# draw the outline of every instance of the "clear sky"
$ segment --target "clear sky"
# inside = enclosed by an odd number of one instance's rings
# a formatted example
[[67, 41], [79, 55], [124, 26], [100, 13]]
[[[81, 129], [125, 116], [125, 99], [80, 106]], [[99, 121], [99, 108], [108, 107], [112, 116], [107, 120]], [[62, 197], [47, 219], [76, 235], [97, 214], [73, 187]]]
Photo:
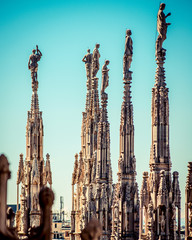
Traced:
[[[155, 60], [156, 18], [160, 2], [156, 0], [120, 0], [116, 1], [112, 0], [52, 1], [6, 1], [0, 0], [0, 30], [1, 34], [0, 41], [1, 51], [0, 64], [1, 68], [0, 75], [0, 151], [6, 154], [9, 160], [12, 177], [8, 184], [8, 203], [16, 203], [16, 177], [19, 160], [19, 155], [21, 151], [25, 155], [25, 136], [27, 116], [27, 112], [30, 108], [32, 94], [30, 72], [27, 67], [28, 58], [33, 48], [38, 44], [43, 56], [39, 64], [39, 88], [38, 92], [40, 108], [43, 112], [44, 130], [44, 158], [47, 152], [50, 154], [53, 177], [53, 189], [56, 195], [55, 209], [59, 206], [59, 196], [64, 196], [65, 205], [66, 209], [71, 209], [71, 177], [73, 169], [75, 153], [80, 151], [80, 140], [82, 113], [85, 107], [86, 87], [86, 76], [84, 64], [81, 60], [86, 53], [87, 48], [93, 49], [96, 43], [100, 43], [101, 67], [106, 59], [110, 59], [109, 86], [107, 90], [109, 101], [108, 108], [111, 138], [111, 157], [114, 183], [116, 178], [119, 153], [119, 135], [120, 113], [123, 91], [122, 70], [125, 36], [125, 30], [129, 27], [132, 31], [132, 35], [134, 51], [132, 66], [133, 76], [132, 91], [134, 111], [135, 137], [135, 153], [137, 164], [137, 180], [141, 188], [142, 175], [143, 171], [149, 170], [149, 163], [151, 139], [151, 89], [154, 85], [156, 67]], [[167, 86], [169, 87], [170, 111], [170, 148], [173, 171], [179, 171], [180, 184], [182, 195], [182, 210], [184, 210], [184, 193], [187, 171], [187, 162], [192, 160], [192, 92], [191, 63], [192, 49], [191, 45], [192, 33], [192, 1], [165, 0], [166, 6], [165, 13], [171, 12], [173, 14], [167, 20], [172, 23], [168, 29], [167, 40], [163, 43], [168, 52], [165, 66]], [[101, 83], [101, 71], [98, 71], [99, 87]]]

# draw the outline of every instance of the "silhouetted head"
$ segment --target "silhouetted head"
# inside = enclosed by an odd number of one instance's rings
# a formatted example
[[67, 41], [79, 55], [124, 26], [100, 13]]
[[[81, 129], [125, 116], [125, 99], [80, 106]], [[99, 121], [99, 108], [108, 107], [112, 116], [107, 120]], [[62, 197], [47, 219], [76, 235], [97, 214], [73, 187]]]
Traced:
[[88, 49], [87, 52], [90, 53], [90, 49]]
[[160, 9], [163, 10], [165, 9], [165, 3], [161, 3], [160, 5]]
[[132, 33], [130, 29], [129, 29], [127, 30], [126, 31], [126, 35], [128, 36], [132, 35]]
[[33, 48], [32, 53], [35, 54], [36, 50], [34, 49]]
[[96, 44], [96, 46], [94, 47], [99, 48], [100, 46], [100, 44]]
[[105, 63], [107, 65], [111, 62], [108, 60], [106, 60]]

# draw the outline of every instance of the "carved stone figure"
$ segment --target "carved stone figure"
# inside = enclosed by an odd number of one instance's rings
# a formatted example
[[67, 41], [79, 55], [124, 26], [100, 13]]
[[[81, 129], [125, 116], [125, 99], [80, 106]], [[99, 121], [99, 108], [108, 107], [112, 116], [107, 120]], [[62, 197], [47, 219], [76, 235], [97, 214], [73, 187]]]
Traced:
[[82, 60], [85, 64], [86, 71], [87, 77], [87, 79], [90, 79], [91, 77], [91, 72], [92, 58], [92, 54], [90, 52], [90, 48], [89, 50], [88, 48], [87, 53], [83, 58]]
[[40, 61], [41, 57], [42, 57], [42, 53], [41, 52], [38, 48], [38, 45], [36, 45], [36, 50], [34, 49], [33, 48], [32, 53], [29, 58], [28, 65], [28, 69], [32, 70], [31, 71], [31, 77], [33, 82], [36, 81], [37, 81], [37, 77], [38, 63], [36, 62]]
[[175, 222], [176, 218], [176, 208], [174, 202], [172, 205], [172, 218]]
[[108, 70], [107, 65], [111, 62], [108, 60], [106, 60], [105, 63], [102, 68], [102, 81], [101, 90], [101, 94], [105, 92], [105, 89], [108, 87], [109, 83], [109, 79], [108, 81], [109, 77], [108, 74], [109, 68]]
[[151, 222], [153, 221], [153, 205], [151, 200], [148, 207], [148, 217], [149, 217], [148, 221]]
[[161, 227], [161, 233], [165, 233], [165, 219], [164, 212], [162, 212], [160, 223]]
[[132, 169], [135, 173], [136, 169], [136, 160], [135, 156], [133, 156], [132, 161]]
[[99, 62], [100, 55], [99, 50], [100, 44], [96, 44], [95, 47], [94, 51], [93, 49], [92, 62], [92, 76], [93, 78], [97, 76], [96, 75], [100, 67]]
[[161, 3], [160, 6], [157, 17], [157, 30], [159, 34], [156, 41], [156, 56], [163, 50], [162, 46], [164, 41], [166, 38], [167, 30], [167, 26], [171, 24], [170, 23], [166, 23], [166, 18], [172, 14], [170, 13], [169, 12], [166, 16], [163, 11], [165, 8], [165, 4], [163, 3]]
[[132, 46], [133, 44], [131, 36], [132, 33], [131, 30], [127, 30], [126, 33], [125, 48], [124, 56], [123, 61], [123, 68], [124, 78], [127, 78], [127, 74], [130, 68], [132, 60], [133, 50], [133, 46]]
[[119, 218], [119, 214], [118, 205], [116, 202], [114, 209], [114, 221], [117, 222]]
[[38, 200], [36, 195], [34, 195], [33, 198], [33, 210], [37, 210], [38, 204]]

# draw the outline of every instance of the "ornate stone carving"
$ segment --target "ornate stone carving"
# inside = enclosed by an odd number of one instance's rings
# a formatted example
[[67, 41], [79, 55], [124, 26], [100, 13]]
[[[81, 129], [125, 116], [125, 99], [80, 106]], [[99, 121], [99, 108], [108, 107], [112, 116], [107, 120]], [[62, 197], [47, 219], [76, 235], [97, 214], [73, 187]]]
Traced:
[[[82, 126], [81, 131], [81, 151], [79, 163], [76, 158], [72, 178], [72, 206], [71, 219], [72, 225], [71, 240], [80, 240], [80, 232], [93, 217], [98, 218], [102, 225], [102, 239], [109, 239], [110, 235], [110, 229], [111, 213], [110, 215], [112, 192], [112, 175], [110, 155], [110, 135], [107, 108], [107, 102], [108, 96], [104, 91], [108, 84], [108, 61], [106, 61], [102, 69], [102, 83], [101, 104], [101, 108], [100, 105], [98, 91], [98, 79], [96, 76], [99, 69], [99, 60], [100, 56], [99, 49], [99, 45], [97, 43], [92, 55], [92, 64], [91, 61], [91, 55], [87, 54], [83, 59], [86, 65], [87, 77], [87, 88], [85, 112], [83, 112]], [[91, 81], [90, 78], [90, 68], [91, 70]]]
[[171, 24], [170, 23], [166, 23], [166, 18], [172, 14], [170, 13], [169, 12], [166, 16], [163, 11], [165, 8], [165, 4], [163, 3], [161, 3], [159, 9], [157, 17], [157, 30], [159, 34], [156, 41], [156, 57], [159, 54], [161, 54], [163, 49], [162, 47], [163, 43], [166, 38], [167, 30], [167, 26]]
[[38, 45], [36, 45], [36, 49], [34, 49], [32, 50], [32, 54], [30, 55], [28, 63], [28, 67], [31, 72], [31, 77], [33, 82], [36, 81], [37, 81], [37, 77], [38, 65], [38, 60], [39, 62], [42, 56], [42, 55], [41, 51], [38, 49]]
[[186, 184], [185, 193], [185, 239], [189, 240], [190, 239], [192, 238], [192, 162], [189, 162], [188, 165], [188, 172]]
[[125, 51], [123, 60], [124, 88], [124, 92], [123, 101], [121, 109], [120, 136], [120, 154], [118, 164], [118, 182], [114, 190], [117, 193], [113, 193], [112, 204], [112, 231], [111, 240], [122, 239], [137, 239], [139, 234], [139, 228], [138, 230], [139, 220], [139, 207], [138, 186], [136, 182], [136, 159], [134, 153], [134, 136], [133, 113], [133, 106], [131, 100], [131, 87], [132, 73], [129, 69], [131, 65], [133, 52], [131, 35], [131, 31], [127, 29], [126, 34]]
[[92, 58], [92, 54], [90, 52], [90, 48], [89, 50], [88, 48], [87, 53], [83, 58], [82, 60], [85, 64], [86, 71], [87, 79], [91, 79], [91, 72]]
[[[178, 172], [173, 172], [173, 181], [171, 178], [171, 166], [169, 146], [169, 108], [168, 89], [166, 86], [164, 64], [166, 50], [162, 48], [163, 41], [166, 39], [167, 28], [166, 17], [170, 15], [165, 16], [163, 12], [166, 4], [161, 4], [158, 14], [157, 23], [157, 29], [159, 34], [156, 43], [156, 55], [157, 67], [155, 79], [155, 84], [152, 90], [152, 140], [150, 156], [150, 176], [148, 177], [144, 173], [143, 180], [143, 185], [141, 191], [140, 219], [140, 224], [139, 239], [146, 239], [146, 235], [150, 240], [161, 239], [180, 239], [180, 193], [178, 177]], [[150, 221], [151, 218], [151, 212], [146, 210], [147, 203], [150, 202], [153, 206], [153, 226]], [[175, 214], [176, 210], [178, 213], [177, 226], [176, 223]], [[143, 233], [143, 219], [145, 219], [145, 228]], [[146, 220], [146, 219], [148, 219], [148, 224]]]
[[[42, 54], [37, 46], [36, 50], [33, 50], [33, 54], [29, 58], [28, 66], [31, 71], [32, 83], [32, 93], [31, 108], [28, 112], [28, 116], [26, 130], [26, 157], [23, 162], [23, 153], [20, 156], [19, 166], [17, 176], [17, 210], [16, 219], [17, 217], [16, 225], [18, 233], [21, 238], [26, 237], [30, 229], [35, 226], [36, 227], [40, 225], [40, 216], [41, 214], [38, 200], [38, 196], [41, 189], [47, 185], [47, 182], [52, 188], [52, 176], [50, 162], [50, 157], [47, 153], [46, 160], [46, 164], [44, 163], [43, 154], [43, 134], [44, 136], [43, 127], [42, 112], [39, 111], [39, 104], [37, 91], [38, 89], [37, 73], [38, 67], [38, 62], [41, 58]], [[19, 205], [19, 185], [21, 182], [21, 196], [20, 200], [21, 210], [18, 209]]]
[[[12, 228], [12, 222], [13, 212], [12, 212], [9, 207], [6, 212], [7, 204], [7, 181], [10, 177], [9, 164], [7, 158], [3, 155], [1, 155], [0, 158], [0, 206], [1, 204], [0, 213], [0, 239], [13, 240], [17, 240], [19, 239], [15, 232]], [[19, 230], [19, 235], [20, 233], [23, 239], [24, 235], [26, 240], [40, 239], [38, 240], [50, 240], [51, 238], [51, 208], [53, 204], [54, 196], [53, 191], [48, 188], [43, 188], [40, 192], [39, 196], [39, 200], [41, 209], [41, 225], [37, 228], [31, 229], [31, 233], [27, 238], [25, 235], [26, 230], [23, 224]], [[26, 224], [27, 223], [27, 219], [22, 215], [24, 212], [22, 208], [25, 208], [25, 204], [21, 204], [21, 217], [19, 213], [19, 219], [21, 220], [23, 216], [25, 219], [24, 223]], [[7, 228], [6, 223], [8, 220], [9, 228]], [[24, 200], [23, 197], [22, 200]], [[18, 219], [15, 220], [18, 221]]]
[[109, 80], [108, 73], [109, 69], [107, 67], [108, 63], [109, 65], [109, 60], [106, 60], [105, 63], [102, 68], [102, 79], [101, 90], [101, 94], [105, 92], [105, 90], [108, 86], [109, 84]]
[[96, 44], [95, 47], [94, 51], [93, 49], [92, 62], [92, 78], [96, 77], [98, 71], [100, 67], [99, 62], [100, 55], [99, 50], [100, 44]]
[[133, 52], [133, 46], [132, 46], [133, 44], [131, 36], [132, 33], [131, 30], [126, 30], [126, 34], [125, 49], [123, 61], [123, 69], [124, 77], [126, 80], [128, 76], [127, 75], [131, 65]]

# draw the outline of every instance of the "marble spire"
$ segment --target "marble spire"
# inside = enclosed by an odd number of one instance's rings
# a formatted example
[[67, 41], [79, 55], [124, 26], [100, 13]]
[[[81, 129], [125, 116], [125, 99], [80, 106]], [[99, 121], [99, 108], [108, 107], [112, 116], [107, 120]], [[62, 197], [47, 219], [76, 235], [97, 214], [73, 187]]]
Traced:
[[136, 159], [134, 153], [134, 135], [133, 112], [133, 106], [131, 100], [131, 89], [132, 73], [130, 70], [132, 58], [133, 51], [131, 35], [131, 30], [127, 30], [126, 33], [125, 49], [124, 56], [123, 60], [124, 60], [123, 72], [124, 76], [123, 81], [124, 87], [124, 91], [123, 100], [121, 108], [120, 135], [120, 154], [118, 164], [118, 182], [115, 187], [117, 192], [114, 196], [112, 208], [112, 235], [111, 239], [138, 239], [139, 229], [139, 207], [138, 186], [136, 180]]
[[[17, 202], [16, 225], [17, 231], [20, 238], [26, 237], [31, 227], [36, 227], [40, 225], [40, 214], [41, 216], [40, 208], [38, 200], [38, 196], [41, 189], [49, 183], [50, 187], [52, 186], [52, 177], [49, 156], [48, 154], [45, 166], [43, 155], [43, 135], [44, 137], [43, 124], [42, 113], [39, 109], [38, 92], [38, 82], [37, 73], [38, 65], [37, 63], [40, 59], [42, 55], [37, 45], [37, 49], [33, 51], [32, 55], [30, 57], [28, 66], [31, 71], [32, 85], [32, 90], [31, 109], [28, 113], [27, 123], [26, 130], [26, 157], [23, 161], [23, 153], [20, 156], [19, 166], [17, 176]], [[21, 184], [20, 205], [20, 210], [19, 207], [19, 184]]]
[[[181, 210], [180, 193], [178, 178], [178, 172], [171, 173], [171, 166], [172, 166], [170, 158], [169, 141], [169, 101], [168, 94], [169, 90], [166, 86], [164, 65], [166, 53], [166, 49], [163, 48], [163, 43], [166, 38], [167, 28], [170, 24], [166, 23], [166, 19], [170, 14], [164, 15], [165, 4], [161, 2], [159, 9], [157, 19], [157, 30], [159, 34], [156, 43], [156, 60], [157, 66], [154, 86], [152, 89], [152, 109], [151, 113], [152, 117], [152, 140], [149, 165], [150, 167], [150, 174], [145, 172], [143, 176], [143, 184], [141, 189], [140, 212], [140, 217], [141, 219], [140, 224], [139, 239], [144, 239], [148, 238], [149, 240], [162, 239], [180, 239], [180, 214]], [[178, 213], [176, 220], [176, 212]], [[145, 229], [143, 223], [144, 221]]]

